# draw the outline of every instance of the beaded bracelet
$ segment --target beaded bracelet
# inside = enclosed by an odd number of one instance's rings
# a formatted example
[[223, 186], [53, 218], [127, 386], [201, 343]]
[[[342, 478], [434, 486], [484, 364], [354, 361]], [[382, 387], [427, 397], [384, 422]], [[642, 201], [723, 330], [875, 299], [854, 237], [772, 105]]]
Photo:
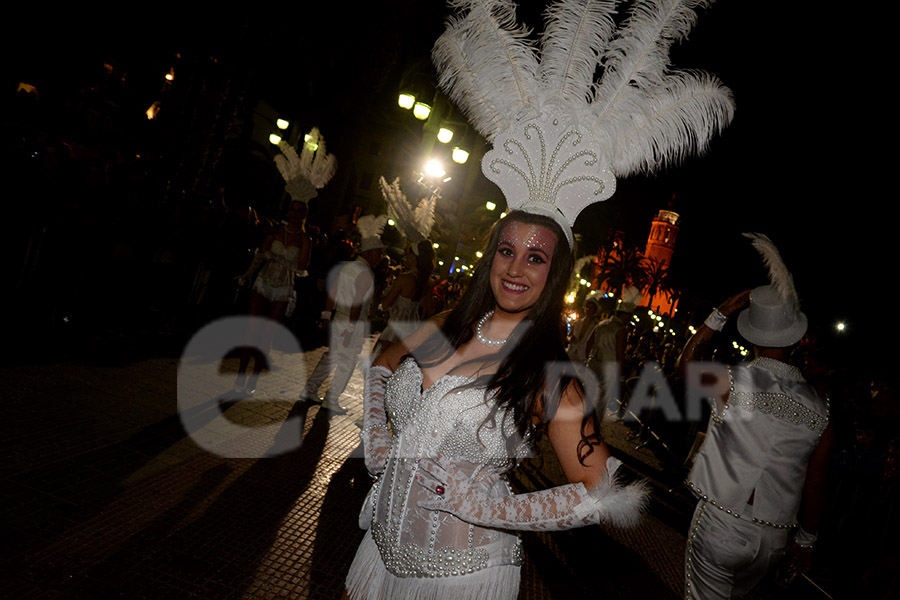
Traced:
[[726, 323], [728, 319], [718, 308], [714, 308], [712, 312], [703, 323], [708, 327], [716, 331], [721, 331]]

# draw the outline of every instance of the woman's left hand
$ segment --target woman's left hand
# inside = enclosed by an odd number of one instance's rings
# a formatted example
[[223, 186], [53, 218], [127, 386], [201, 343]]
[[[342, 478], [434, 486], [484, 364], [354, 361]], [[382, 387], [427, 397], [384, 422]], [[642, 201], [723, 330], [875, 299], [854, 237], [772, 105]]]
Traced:
[[489, 483], [484, 481], [473, 482], [469, 475], [464, 472], [456, 462], [443, 460], [439, 454], [435, 459], [420, 459], [414, 480], [433, 494], [435, 499], [431, 500], [418, 501], [418, 506], [430, 510], [436, 510], [458, 515], [465, 512], [481, 502], [488, 499]]

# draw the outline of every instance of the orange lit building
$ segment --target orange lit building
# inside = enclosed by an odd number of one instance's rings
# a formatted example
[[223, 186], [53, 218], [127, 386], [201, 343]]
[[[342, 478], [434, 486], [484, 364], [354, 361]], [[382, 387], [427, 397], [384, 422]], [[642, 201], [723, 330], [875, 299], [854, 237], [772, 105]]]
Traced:
[[[656, 269], [667, 271], [673, 255], [675, 243], [679, 230], [678, 222], [680, 218], [679, 214], [669, 210], [659, 210], [658, 214], [654, 217], [644, 253], [644, 267], [649, 271]], [[658, 289], [651, 298], [646, 292], [640, 304], [662, 314], [670, 313], [674, 307], [668, 295]]]

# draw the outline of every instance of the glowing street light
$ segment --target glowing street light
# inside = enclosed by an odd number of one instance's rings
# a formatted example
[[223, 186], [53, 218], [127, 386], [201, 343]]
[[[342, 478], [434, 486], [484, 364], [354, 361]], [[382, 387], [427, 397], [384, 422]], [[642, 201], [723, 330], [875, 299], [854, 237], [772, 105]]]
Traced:
[[459, 164], [463, 164], [468, 160], [469, 153], [463, 149], [456, 146], [452, 151], [451, 157], [453, 161]]
[[405, 93], [401, 93], [398, 98], [398, 102], [399, 106], [405, 109], [409, 109], [413, 107], [415, 103], [415, 96], [411, 94]]
[[491, 201], [487, 201], [485, 205], [485, 208], [490, 211], [492, 211], [496, 209], [496, 205], [495, 203]]
[[414, 117], [420, 120], [425, 120], [429, 117], [431, 110], [431, 106], [422, 102], [415, 102], [413, 109], [413, 113]]
[[274, 145], [278, 145], [281, 142], [282, 138], [278, 135], [273, 133], [269, 135], [269, 142]]
[[437, 159], [432, 159], [426, 163], [425, 168], [425, 173], [429, 176], [438, 178], [442, 177], [447, 174], [441, 163]]
[[441, 127], [437, 134], [437, 139], [442, 143], [448, 143], [452, 140], [454, 133], [453, 131], [445, 127]]
[[276, 125], [279, 129], [284, 130], [288, 128], [290, 124], [287, 120], [281, 119], [277, 119], [276, 121]]
[[846, 330], [846, 324], [843, 322], [839, 322], [836, 324], [836, 328], [838, 332], [842, 332]]

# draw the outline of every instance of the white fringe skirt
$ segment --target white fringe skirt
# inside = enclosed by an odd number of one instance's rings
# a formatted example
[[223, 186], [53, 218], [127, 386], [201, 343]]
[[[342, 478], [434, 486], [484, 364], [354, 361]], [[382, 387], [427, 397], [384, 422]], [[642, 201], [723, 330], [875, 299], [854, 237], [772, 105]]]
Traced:
[[423, 577], [397, 577], [387, 571], [371, 533], [367, 531], [351, 565], [345, 584], [351, 599], [356, 600], [517, 600], [520, 582], [520, 566], [508, 565], [489, 567], [467, 575], [429, 578]]

